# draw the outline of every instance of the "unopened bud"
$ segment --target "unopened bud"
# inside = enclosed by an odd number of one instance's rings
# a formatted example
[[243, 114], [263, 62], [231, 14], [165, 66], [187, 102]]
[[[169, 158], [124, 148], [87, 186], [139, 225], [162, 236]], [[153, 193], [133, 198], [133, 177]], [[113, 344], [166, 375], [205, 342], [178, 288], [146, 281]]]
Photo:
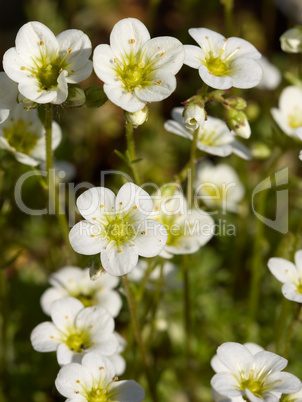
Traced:
[[79, 107], [84, 105], [86, 98], [85, 93], [83, 89], [77, 86], [73, 86], [73, 85], [68, 87], [68, 96], [64, 104], [65, 105], [69, 107]]
[[229, 105], [238, 110], [242, 110], [246, 108], [247, 104], [245, 100], [245, 99], [242, 98], [238, 96], [232, 96], [226, 100]]
[[20, 93], [18, 93], [17, 100], [17, 101], [24, 109], [29, 111], [30, 110], [37, 108], [38, 104], [36, 102], [32, 101], [25, 97]]
[[85, 106], [93, 108], [96, 108], [102, 106], [107, 100], [108, 99], [102, 87], [95, 85], [91, 86], [86, 89], [85, 90], [86, 99]]
[[302, 53], [302, 26], [296, 26], [286, 31], [281, 35], [280, 40], [281, 44], [281, 48], [284, 52], [293, 53]]
[[193, 131], [197, 130], [199, 127], [202, 128], [204, 124], [206, 116], [205, 109], [197, 104], [192, 103], [187, 107], [185, 108], [183, 114], [185, 125], [188, 130]]
[[257, 142], [253, 144], [252, 145], [251, 152], [253, 157], [261, 159], [265, 159], [269, 157], [271, 154], [271, 148], [265, 144], [263, 143]]
[[126, 122], [130, 124], [135, 127], [142, 125], [146, 120], [147, 122], [149, 112], [147, 107], [146, 105], [143, 109], [136, 112], [132, 113], [125, 111], [124, 114]]
[[227, 123], [230, 129], [234, 131], [236, 135], [246, 139], [250, 137], [251, 133], [250, 125], [249, 124], [246, 116], [245, 113], [232, 108], [228, 108], [226, 114]]

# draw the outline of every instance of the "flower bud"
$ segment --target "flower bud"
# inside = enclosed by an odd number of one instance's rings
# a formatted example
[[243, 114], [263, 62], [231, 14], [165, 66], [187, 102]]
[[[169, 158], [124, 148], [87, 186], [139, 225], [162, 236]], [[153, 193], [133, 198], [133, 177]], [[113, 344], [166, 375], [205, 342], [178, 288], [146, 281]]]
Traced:
[[281, 44], [281, 48], [284, 52], [293, 53], [302, 53], [302, 26], [296, 26], [286, 31], [281, 35], [280, 40]]
[[85, 90], [86, 99], [85, 106], [93, 108], [96, 108], [102, 106], [107, 100], [108, 99], [102, 87], [95, 85], [91, 86], [86, 89]]
[[125, 111], [124, 114], [126, 122], [130, 124], [135, 127], [136, 127], [143, 124], [144, 122], [148, 120], [148, 116], [149, 112], [147, 107], [146, 105], [143, 109], [136, 112], [132, 113]]
[[32, 101], [25, 97], [20, 93], [18, 93], [17, 100], [17, 101], [24, 109], [29, 111], [30, 110], [37, 108], [38, 104], [37, 103]]
[[202, 107], [196, 104], [192, 103], [190, 103], [188, 107], [185, 108], [183, 114], [185, 125], [188, 130], [193, 131], [197, 130], [200, 126], [201, 129], [203, 127], [206, 116], [205, 109]]
[[68, 87], [68, 96], [64, 104], [65, 105], [69, 107], [79, 107], [84, 105], [86, 98], [85, 93], [83, 89], [77, 86], [76, 86], [73, 85]]
[[246, 139], [250, 137], [251, 133], [250, 125], [249, 124], [246, 116], [244, 112], [236, 110], [237, 109], [231, 108], [227, 108], [226, 117], [229, 128], [235, 132], [235, 134], [241, 137]]
[[271, 148], [265, 144], [260, 142], [255, 142], [257, 143], [252, 144], [251, 152], [253, 157], [260, 159], [264, 159], [268, 158], [271, 154]]
[[245, 99], [242, 98], [238, 96], [233, 96], [227, 99], [227, 103], [234, 108], [238, 110], [242, 110], [246, 108], [247, 104], [245, 100]]

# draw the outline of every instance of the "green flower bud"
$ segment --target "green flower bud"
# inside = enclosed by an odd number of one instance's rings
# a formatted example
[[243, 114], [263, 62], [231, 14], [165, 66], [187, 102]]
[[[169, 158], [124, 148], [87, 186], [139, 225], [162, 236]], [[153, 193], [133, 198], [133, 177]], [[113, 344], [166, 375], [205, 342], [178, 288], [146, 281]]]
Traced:
[[237, 109], [231, 108], [227, 108], [226, 115], [227, 124], [229, 128], [235, 132], [235, 134], [241, 137], [246, 139], [250, 137], [251, 133], [251, 130], [246, 116], [244, 112], [236, 110]]
[[95, 85], [91, 86], [86, 89], [85, 90], [86, 100], [85, 104], [87, 107], [96, 108], [102, 106], [107, 100], [108, 99], [102, 87]]
[[69, 107], [79, 107], [84, 105], [86, 98], [84, 90], [77, 86], [73, 85], [68, 87], [68, 95], [67, 100], [63, 104]]
[[226, 100], [229, 105], [238, 110], [242, 110], [246, 108], [247, 104], [245, 100], [245, 99], [242, 98], [238, 96], [233, 96], [227, 99]]
[[24, 109], [29, 111], [30, 110], [37, 108], [38, 104], [36, 102], [32, 101], [25, 97], [20, 93], [18, 93], [17, 100], [17, 101]]
[[288, 30], [280, 37], [281, 47], [284, 52], [293, 53], [302, 53], [302, 26], [296, 26]]
[[126, 122], [130, 124], [135, 127], [136, 127], [143, 124], [146, 120], [147, 122], [149, 112], [147, 106], [145, 106], [142, 110], [132, 113], [125, 111], [124, 114]]
[[271, 148], [266, 145], [266, 144], [260, 142], [256, 142], [252, 144], [251, 151], [253, 157], [260, 159], [264, 159], [268, 158], [271, 154]]

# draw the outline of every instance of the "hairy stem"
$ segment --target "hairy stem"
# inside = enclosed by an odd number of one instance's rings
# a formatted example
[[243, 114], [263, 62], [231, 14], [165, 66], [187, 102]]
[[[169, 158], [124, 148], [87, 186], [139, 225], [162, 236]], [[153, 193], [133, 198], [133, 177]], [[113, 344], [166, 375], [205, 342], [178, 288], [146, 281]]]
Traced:
[[127, 147], [129, 159], [130, 159], [129, 164], [132, 170], [134, 177], [135, 182], [137, 185], [141, 185], [141, 181], [139, 172], [137, 168], [137, 164], [132, 162], [136, 160], [135, 145], [133, 132], [134, 128], [130, 123], [126, 123], [126, 131]]

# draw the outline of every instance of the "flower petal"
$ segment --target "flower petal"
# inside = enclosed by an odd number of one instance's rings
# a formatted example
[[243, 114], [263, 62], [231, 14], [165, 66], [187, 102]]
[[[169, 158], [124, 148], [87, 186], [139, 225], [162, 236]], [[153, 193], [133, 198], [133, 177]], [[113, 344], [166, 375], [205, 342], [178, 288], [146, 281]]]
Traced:
[[50, 315], [51, 307], [52, 303], [57, 300], [62, 298], [68, 296], [68, 294], [63, 288], [61, 289], [49, 288], [42, 294], [40, 302], [42, 309], [45, 314]]
[[265, 351], [260, 351], [254, 355], [254, 365], [253, 367], [255, 371], [255, 373], [257, 373], [261, 372], [261, 377], [263, 374], [263, 378], [273, 372], [278, 372], [284, 369], [287, 365], [288, 361], [284, 358], [274, 353], [267, 351], [263, 350]]
[[136, 381], [132, 380], [128, 380], [124, 381], [120, 381], [113, 383], [110, 389], [110, 391], [114, 393], [114, 400], [115, 398], [120, 402], [140, 402], [144, 400], [145, 396], [145, 392], [144, 390]]
[[32, 332], [30, 337], [32, 345], [35, 350], [39, 352], [46, 352], [55, 351], [61, 342], [62, 335], [61, 333], [52, 322], [43, 322], [34, 328]]
[[289, 261], [285, 259], [281, 258], [270, 258], [268, 262], [268, 267], [273, 275], [281, 282], [284, 283], [292, 280], [290, 279], [292, 278], [297, 278], [297, 271], [295, 265]]
[[114, 209], [115, 207], [115, 195], [110, 189], [103, 187], [94, 187], [87, 190], [78, 197], [76, 202], [78, 210], [85, 219], [93, 222], [95, 219], [93, 218], [101, 218], [105, 214], [115, 213]]
[[249, 42], [241, 38], [235, 37], [230, 37], [226, 42], [225, 50], [224, 51], [223, 56], [227, 58], [228, 57], [233, 53], [236, 52], [235, 55], [236, 59], [237, 57], [241, 58], [260, 59], [261, 57], [261, 53]]
[[[101, 291], [97, 293], [97, 298], [98, 304], [105, 308], [112, 316], [112, 317], [116, 317], [119, 313], [121, 309], [122, 305], [122, 301], [121, 297], [117, 291], [109, 290], [108, 291], [106, 288]], [[103, 285], [102, 279], [104, 275], [109, 276], [109, 274], [105, 273], [107, 274], [102, 275], [100, 279]], [[118, 277], [114, 277], [112, 278], [116, 278]]]
[[146, 219], [139, 224], [135, 228], [137, 234], [133, 240], [137, 254], [143, 257], [153, 257], [160, 254], [164, 247], [167, 241], [168, 236], [167, 231], [163, 225], [156, 221], [150, 219]]
[[126, 274], [132, 270], [137, 264], [138, 260], [138, 255], [135, 248], [132, 244], [128, 243], [122, 244], [118, 247], [115, 242], [116, 241], [111, 241], [104, 251], [102, 251], [101, 256], [101, 262], [105, 270], [110, 274], [116, 276], [121, 276]]
[[282, 292], [285, 298], [286, 298], [289, 300], [294, 301], [300, 303], [302, 303], [302, 294], [298, 291], [297, 287], [294, 283], [290, 282], [287, 282], [283, 284], [282, 288]]
[[77, 328], [82, 330], [89, 329], [89, 332], [93, 338], [93, 340], [105, 338], [112, 334], [114, 330], [114, 321], [112, 317], [107, 310], [99, 306], [95, 306], [91, 307], [88, 307], [80, 311], [76, 317], [75, 322]]
[[145, 102], [153, 102], [160, 101], [167, 98], [175, 90], [176, 86], [176, 79], [174, 75], [167, 72], [159, 71], [153, 76], [154, 83], [144, 87], [140, 88], [136, 87], [135, 89], [135, 93], [139, 99]]
[[123, 217], [123, 219], [127, 219], [127, 222], [131, 224], [144, 219], [148, 217], [151, 213], [153, 209], [153, 203], [151, 198], [149, 194], [144, 190], [140, 187], [130, 182], [128, 182], [121, 187], [117, 195], [115, 203], [115, 208]]
[[75, 363], [71, 363], [61, 368], [57, 376], [55, 383], [57, 390], [64, 396], [73, 399], [78, 392], [79, 396], [85, 388], [88, 390], [92, 389], [93, 384], [93, 380], [91, 375], [85, 366]]
[[82, 362], [83, 367], [87, 368], [95, 383], [100, 383], [106, 386], [111, 382], [115, 375], [115, 369], [113, 365], [110, 360], [106, 357], [98, 353], [91, 352], [84, 355]]
[[190, 28], [189, 31], [190, 36], [197, 42], [200, 47], [206, 50], [206, 52], [209, 52], [215, 49], [219, 49], [224, 47], [223, 46], [225, 42], [225, 37], [218, 33], [209, 29], [205, 28]]
[[59, 365], [62, 366], [66, 365], [70, 363], [80, 363], [83, 355], [82, 353], [77, 353], [70, 349], [65, 343], [61, 343], [58, 347], [57, 350], [57, 360]]
[[226, 89], [224, 90], [231, 88], [233, 85], [233, 80], [231, 76], [217, 76], [212, 73], [210, 73], [207, 67], [203, 65], [199, 67], [199, 74], [201, 78], [205, 83], [213, 88], [218, 89]]
[[215, 391], [230, 398], [242, 396], [242, 392], [238, 389], [238, 382], [235, 376], [230, 372], [221, 372], [219, 373], [214, 375], [214, 376], [211, 381], [211, 385]]
[[168, 132], [173, 133], [180, 136], [185, 138], [191, 140], [193, 139], [192, 134], [187, 131], [184, 127], [177, 122], [173, 120], [169, 120], [164, 123], [164, 127]]
[[97, 254], [102, 251], [108, 242], [103, 236], [104, 232], [104, 228], [100, 225], [94, 225], [87, 221], [81, 221], [74, 226], [73, 226], [69, 233], [69, 240], [72, 247], [75, 251], [81, 254], [88, 255], [93, 255]]
[[184, 64], [185, 64], [193, 68], [198, 69], [202, 65], [201, 60], [205, 60], [205, 55], [203, 50], [199, 47], [194, 45], [184, 45], [185, 53], [185, 57]]
[[121, 59], [128, 55], [132, 53], [135, 54], [140, 51], [144, 43], [150, 39], [150, 35], [146, 27], [142, 22], [137, 19], [133, 18], [126, 18], [121, 20], [115, 24], [110, 35], [110, 43], [112, 50], [116, 57], [121, 58]]
[[[217, 354], [221, 362], [234, 374], [240, 376], [242, 372], [242, 375], [249, 373], [254, 361], [251, 352], [247, 348], [242, 345], [238, 343], [232, 342], [227, 342], [219, 346], [217, 350]], [[225, 394], [224, 391], [220, 393]], [[219, 392], [221, 390], [217, 389]], [[227, 394], [226, 394], [228, 396], [232, 396]]]
[[262, 76], [262, 68], [259, 63], [258, 63], [252, 59], [244, 58], [240, 59], [235, 59], [231, 66], [232, 72], [232, 86], [245, 89], [251, 88], [257, 86], [261, 80]]
[[139, 111], [145, 107], [146, 103], [137, 98], [137, 97], [134, 93], [126, 91], [122, 86], [121, 82], [114, 85], [105, 83], [103, 87], [105, 93], [110, 101], [120, 107], [126, 111], [133, 113]]
[[101, 44], [96, 47], [93, 54], [93, 64], [94, 70], [96, 74], [101, 80], [107, 84], [116, 85], [117, 74], [115, 70], [115, 56], [110, 46], [106, 44]]
[[279, 373], [272, 373], [267, 379], [264, 384], [264, 385], [269, 387], [270, 383], [271, 384], [272, 390], [275, 391], [282, 393], [288, 394], [296, 392], [300, 390], [301, 386], [301, 382], [297, 377], [292, 374], [285, 372], [281, 372]]
[[77, 314], [84, 308], [83, 304], [77, 299], [70, 297], [65, 298], [54, 301], [51, 307], [51, 317], [54, 324], [58, 329], [65, 333], [67, 333], [68, 328], [73, 327], [74, 325]]

